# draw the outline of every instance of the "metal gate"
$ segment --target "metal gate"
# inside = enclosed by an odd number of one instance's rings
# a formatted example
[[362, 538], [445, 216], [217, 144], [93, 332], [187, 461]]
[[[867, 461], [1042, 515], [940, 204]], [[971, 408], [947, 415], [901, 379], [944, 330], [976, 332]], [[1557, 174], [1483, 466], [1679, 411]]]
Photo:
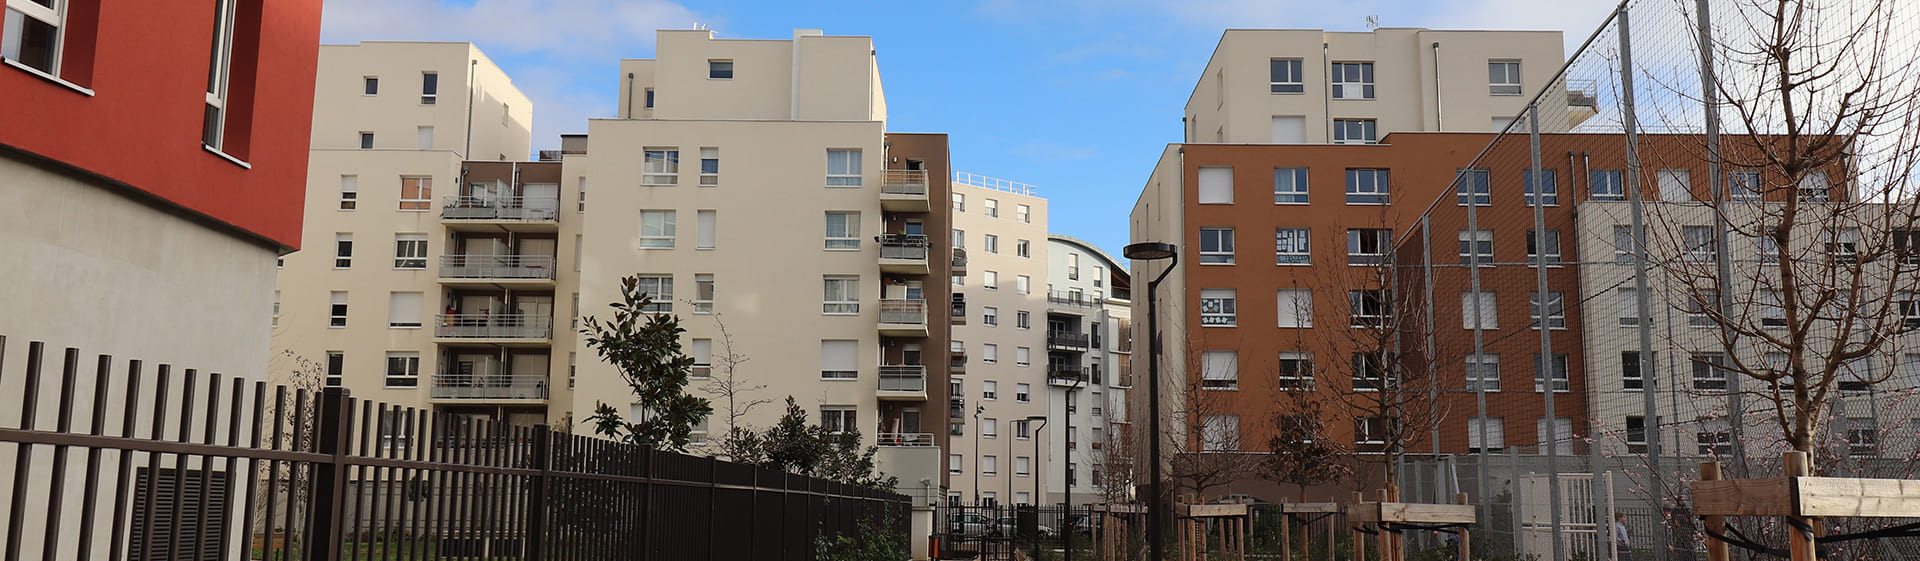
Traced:
[[[1611, 471], [1600, 473], [1600, 485], [1596, 489], [1594, 473], [1562, 474], [1558, 476], [1561, 496], [1560, 513], [1562, 560], [1616, 560], [1609, 529], [1614, 510]], [[1541, 561], [1554, 561], [1551, 492], [1550, 478], [1546, 475], [1529, 474], [1519, 477], [1517, 501], [1522, 556], [1530, 556]]]

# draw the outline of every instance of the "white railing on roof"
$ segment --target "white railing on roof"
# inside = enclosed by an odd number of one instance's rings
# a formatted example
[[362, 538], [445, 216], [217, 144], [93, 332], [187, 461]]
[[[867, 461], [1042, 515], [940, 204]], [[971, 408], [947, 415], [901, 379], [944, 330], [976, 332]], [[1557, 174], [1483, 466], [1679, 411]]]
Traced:
[[956, 183], [998, 190], [1022, 195], [1037, 196], [1037, 187], [1032, 185], [1014, 181], [995, 178], [964, 172], [954, 171], [952, 175], [952, 181]]

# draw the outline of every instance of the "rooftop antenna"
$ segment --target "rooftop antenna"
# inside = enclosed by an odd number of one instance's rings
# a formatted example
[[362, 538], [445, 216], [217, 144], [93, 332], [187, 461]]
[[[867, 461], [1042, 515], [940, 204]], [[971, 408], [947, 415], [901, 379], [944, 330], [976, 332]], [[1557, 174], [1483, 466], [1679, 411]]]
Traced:
[[1365, 18], [1367, 28], [1371, 31], [1379, 28], [1378, 15], [1370, 15]]

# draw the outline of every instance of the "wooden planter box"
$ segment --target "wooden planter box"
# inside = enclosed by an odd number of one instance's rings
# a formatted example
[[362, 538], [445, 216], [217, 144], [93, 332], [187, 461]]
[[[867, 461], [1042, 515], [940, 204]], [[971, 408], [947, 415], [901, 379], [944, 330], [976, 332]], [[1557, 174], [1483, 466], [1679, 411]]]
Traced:
[[1694, 509], [1698, 515], [1747, 516], [1857, 517], [1920, 518], [1920, 481], [1908, 480], [1796, 476], [1730, 480], [1705, 480], [1692, 483]]

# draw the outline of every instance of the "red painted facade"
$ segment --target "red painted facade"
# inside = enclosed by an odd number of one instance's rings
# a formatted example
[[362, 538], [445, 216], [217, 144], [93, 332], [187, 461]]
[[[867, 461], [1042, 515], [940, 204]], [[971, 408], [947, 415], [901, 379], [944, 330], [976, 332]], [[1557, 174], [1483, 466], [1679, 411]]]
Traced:
[[124, 184], [171, 205], [235, 227], [287, 248], [297, 248], [300, 236], [322, 0], [239, 0], [236, 9], [224, 152], [251, 165], [251, 170], [202, 147], [201, 136], [215, 17], [209, 1], [191, 4], [145, 0], [70, 0], [65, 20], [60, 77], [75, 86], [93, 91], [93, 96], [14, 65], [0, 65], [0, 143]]

